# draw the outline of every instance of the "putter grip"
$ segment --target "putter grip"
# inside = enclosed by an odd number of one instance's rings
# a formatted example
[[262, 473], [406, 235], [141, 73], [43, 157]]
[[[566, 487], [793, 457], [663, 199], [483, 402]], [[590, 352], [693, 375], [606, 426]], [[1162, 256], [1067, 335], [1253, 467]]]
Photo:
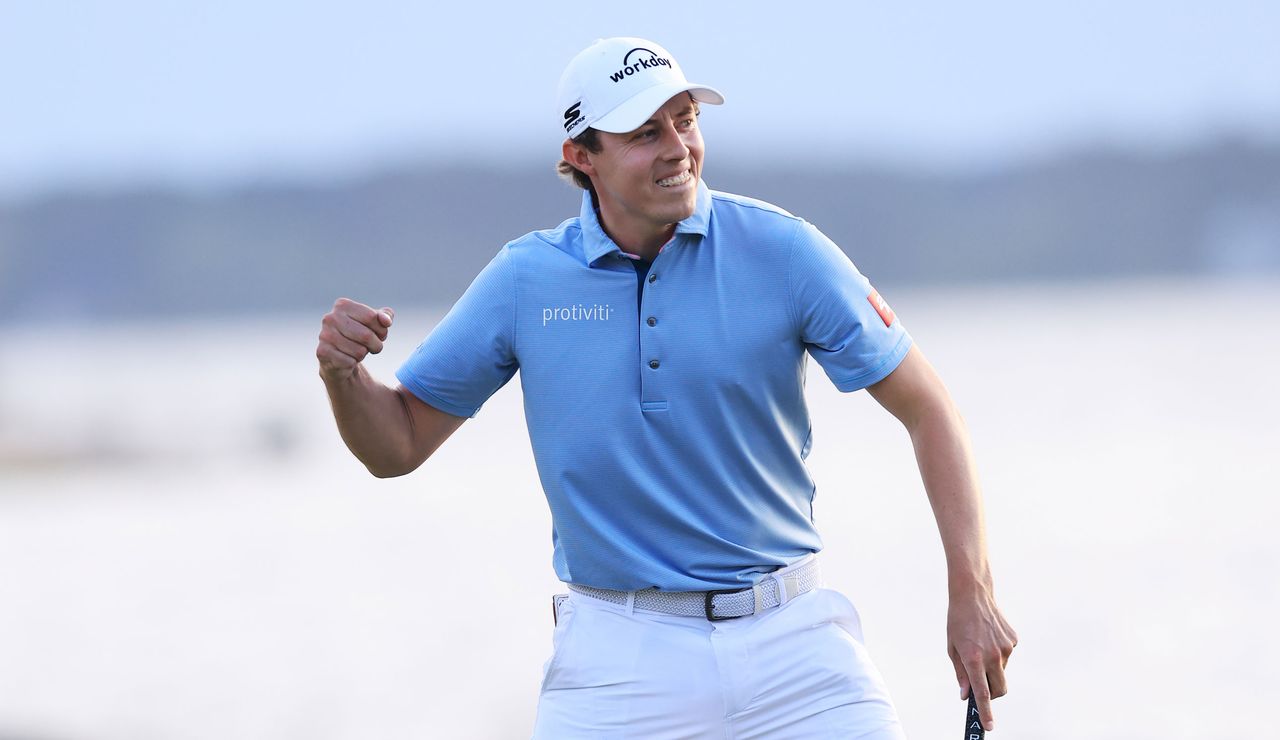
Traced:
[[970, 690], [966, 715], [964, 740], [984, 740], [985, 733], [973, 693]]

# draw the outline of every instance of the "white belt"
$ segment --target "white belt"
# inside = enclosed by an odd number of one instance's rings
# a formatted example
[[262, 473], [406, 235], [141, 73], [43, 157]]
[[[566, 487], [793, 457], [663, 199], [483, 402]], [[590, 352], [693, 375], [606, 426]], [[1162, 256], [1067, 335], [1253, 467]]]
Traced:
[[633, 598], [633, 606], [637, 608], [684, 616], [704, 616], [713, 622], [751, 615], [782, 604], [821, 585], [817, 558], [812, 553], [796, 563], [766, 574], [752, 586], [736, 589], [687, 592], [649, 589], [632, 592], [609, 590], [574, 584], [567, 584], [572, 591], [617, 604], [624, 604]]

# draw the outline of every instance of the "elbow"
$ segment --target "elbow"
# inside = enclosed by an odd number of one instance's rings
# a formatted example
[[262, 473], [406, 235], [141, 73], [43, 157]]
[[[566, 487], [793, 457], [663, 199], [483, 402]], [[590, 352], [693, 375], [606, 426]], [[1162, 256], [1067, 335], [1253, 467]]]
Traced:
[[407, 474], [410, 470], [395, 468], [366, 464], [366, 468], [373, 477], [380, 479], [387, 479], [399, 477]]
[[400, 458], [375, 460], [367, 459], [361, 459], [369, 473], [376, 478], [387, 479], [404, 476], [416, 470], [422, 464], [421, 460], [411, 460], [405, 456]]
[[921, 406], [910, 415], [902, 420], [909, 433], [914, 436], [919, 432], [937, 429], [942, 429], [963, 432], [967, 429], [964, 420], [955, 404], [947, 397], [942, 397], [935, 403]]

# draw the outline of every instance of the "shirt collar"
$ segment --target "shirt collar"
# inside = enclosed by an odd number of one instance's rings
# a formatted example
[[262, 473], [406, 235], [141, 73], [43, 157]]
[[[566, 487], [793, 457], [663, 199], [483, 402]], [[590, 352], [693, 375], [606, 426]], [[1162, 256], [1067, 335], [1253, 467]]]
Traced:
[[[620, 249], [604, 231], [598, 218], [590, 192], [584, 190], [580, 216], [580, 220], [583, 242], [583, 254], [585, 262], [590, 266], [603, 256], [615, 252], [621, 253]], [[712, 201], [709, 190], [704, 182], [699, 179], [694, 214], [676, 224], [675, 233], [696, 235], [704, 237], [707, 235]]]

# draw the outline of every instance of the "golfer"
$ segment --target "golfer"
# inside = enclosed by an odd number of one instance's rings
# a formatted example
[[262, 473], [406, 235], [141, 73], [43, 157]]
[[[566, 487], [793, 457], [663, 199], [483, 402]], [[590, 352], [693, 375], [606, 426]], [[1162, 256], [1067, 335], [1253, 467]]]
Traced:
[[886, 687], [864, 648], [858, 614], [846, 596], [822, 586], [818, 554], [823, 546], [813, 515], [815, 485], [804, 463], [813, 438], [803, 392], [809, 356], [842, 392], [865, 389], [908, 429], [945, 549], [949, 587], [948, 649], [963, 696], [975, 694], [986, 729], [992, 729], [991, 700], [1006, 693], [1005, 665], [1017, 639], [995, 603], [984, 534], [980, 493], [966, 431], [941, 381], [889, 306], [838, 247], [811, 224], [765, 202], [712, 190], [703, 182], [704, 144], [698, 123], [701, 106], [725, 102], [715, 88], [689, 82], [669, 51], [643, 38], [598, 40], [570, 62], [560, 82], [556, 124], [565, 132], [560, 171], [584, 190], [580, 214], [552, 229], [532, 232], [505, 245], [399, 370], [395, 389], [372, 378], [360, 362], [386, 342], [394, 313], [341, 298], [323, 320], [316, 354], [341, 436], [354, 454], [379, 478], [412, 472], [519, 370], [530, 439], [553, 521], [553, 567], [568, 592], [555, 598], [554, 651], [544, 666], [534, 737], [565, 738], [902, 738], [902, 730]]

